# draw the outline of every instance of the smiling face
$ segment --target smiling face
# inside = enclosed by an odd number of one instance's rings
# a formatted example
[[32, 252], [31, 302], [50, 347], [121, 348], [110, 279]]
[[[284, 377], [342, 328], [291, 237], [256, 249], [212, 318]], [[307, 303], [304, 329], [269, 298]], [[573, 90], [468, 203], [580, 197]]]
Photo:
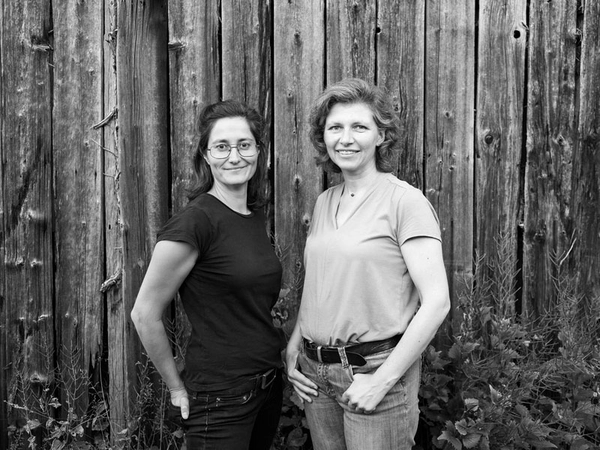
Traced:
[[384, 141], [384, 133], [377, 127], [371, 110], [365, 103], [338, 103], [332, 107], [326, 119], [323, 138], [330, 158], [342, 171], [344, 175], [358, 175], [376, 170], [376, 164], [375, 157], [376, 147]]
[[[208, 150], [205, 153], [205, 159], [210, 167], [214, 181], [214, 185], [228, 189], [246, 186], [249, 181], [255, 173], [257, 168], [258, 153], [249, 157], [241, 157], [236, 148], [232, 148], [231, 152], [227, 158], [221, 159], [214, 158]], [[241, 142], [245, 142], [249, 141], [255, 143], [255, 139], [250, 129], [248, 122], [243, 117], [231, 117], [217, 120], [214, 124], [208, 142], [209, 148], [221, 143], [232, 145], [237, 145]]]

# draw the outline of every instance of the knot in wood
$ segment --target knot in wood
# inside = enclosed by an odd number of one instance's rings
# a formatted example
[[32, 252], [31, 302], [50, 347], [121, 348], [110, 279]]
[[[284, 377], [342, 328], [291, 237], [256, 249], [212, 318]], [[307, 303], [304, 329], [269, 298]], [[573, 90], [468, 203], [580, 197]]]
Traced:
[[311, 218], [309, 214], [307, 213], [305, 213], [302, 218], [302, 220], [303, 224], [307, 227], [309, 227], [311, 222]]
[[484, 141], [487, 145], [489, 145], [493, 142], [494, 138], [493, 135], [489, 134], [485, 136]]

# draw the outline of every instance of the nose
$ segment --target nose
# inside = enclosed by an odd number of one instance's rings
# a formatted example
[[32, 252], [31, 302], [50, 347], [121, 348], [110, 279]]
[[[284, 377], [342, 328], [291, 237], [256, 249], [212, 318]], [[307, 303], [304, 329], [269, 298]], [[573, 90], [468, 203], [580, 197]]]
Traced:
[[232, 163], [237, 163], [240, 161], [240, 157], [238, 151], [237, 146], [231, 146], [230, 155], [229, 153], [228, 161]]
[[340, 143], [343, 145], [349, 145], [354, 142], [352, 131], [350, 128], [345, 128], [342, 133], [342, 134], [340, 138]]

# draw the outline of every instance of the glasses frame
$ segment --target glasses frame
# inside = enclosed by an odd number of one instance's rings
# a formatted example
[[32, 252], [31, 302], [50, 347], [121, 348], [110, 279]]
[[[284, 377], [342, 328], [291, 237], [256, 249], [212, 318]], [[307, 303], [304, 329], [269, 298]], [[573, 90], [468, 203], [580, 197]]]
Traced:
[[[240, 144], [239, 143], [236, 145], [222, 142], [214, 145], [212, 147], [208, 147], [208, 151], [213, 158], [218, 159], [226, 159], [230, 157], [232, 149], [236, 148], [239, 156], [243, 158], [247, 158], [255, 156], [259, 153], [259, 145], [255, 142], [248, 142], [254, 147], [255, 153], [248, 155], [243, 155], [238, 148]], [[219, 145], [225, 145], [230, 148], [226, 156], [215, 156], [212, 152], [213, 148]]]

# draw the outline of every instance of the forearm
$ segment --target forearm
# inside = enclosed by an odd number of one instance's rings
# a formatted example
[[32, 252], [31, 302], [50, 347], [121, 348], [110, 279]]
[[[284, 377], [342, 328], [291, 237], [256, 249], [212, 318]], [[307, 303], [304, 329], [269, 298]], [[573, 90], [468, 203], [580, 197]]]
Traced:
[[437, 331], [447, 315], [449, 307], [449, 301], [439, 301], [426, 306], [422, 306], [413, 318], [402, 337], [400, 341], [382, 366], [377, 370], [376, 375], [378, 379], [387, 390], [391, 389], [411, 366], [418, 360], [423, 352], [434, 337]]
[[134, 323], [141, 341], [149, 357], [165, 383], [170, 390], [174, 389], [183, 388], [184, 385], [178, 372], [169, 341], [163, 322], [158, 320], [145, 321], [137, 318]]

